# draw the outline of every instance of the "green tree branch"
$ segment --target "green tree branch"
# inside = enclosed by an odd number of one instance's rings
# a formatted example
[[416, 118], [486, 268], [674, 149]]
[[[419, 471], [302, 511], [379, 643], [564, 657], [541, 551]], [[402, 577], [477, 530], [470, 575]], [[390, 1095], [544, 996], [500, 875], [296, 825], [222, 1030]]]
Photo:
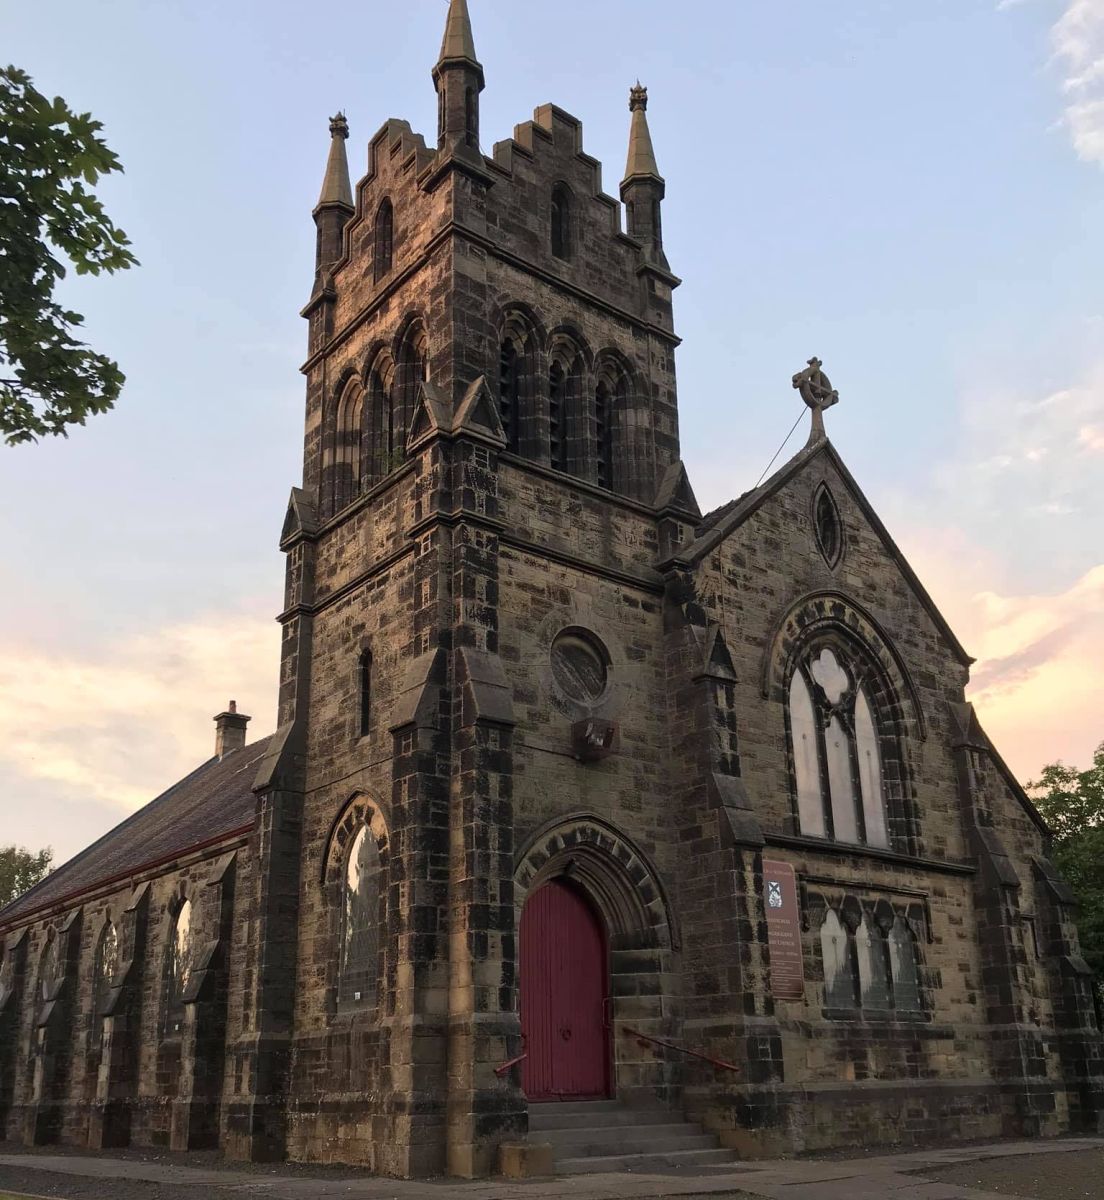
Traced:
[[68, 427], [113, 407], [125, 380], [117, 364], [73, 336], [84, 317], [57, 304], [53, 288], [67, 273], [55, 250], [69, 260], [78, 275], [112, 273], [136, 264], [125, 233], [113, 224], [91, 189], [103, 175], [123, 170], [117, 157], [97, 135], [103, 126], [88, 114], [75, 114], [60, 97], [50, 100], [37, 91], [26, 73], [12, 66], [0, 70], [0, 276], [0, 434], [10, 446], [48, 435], [67, 435]]

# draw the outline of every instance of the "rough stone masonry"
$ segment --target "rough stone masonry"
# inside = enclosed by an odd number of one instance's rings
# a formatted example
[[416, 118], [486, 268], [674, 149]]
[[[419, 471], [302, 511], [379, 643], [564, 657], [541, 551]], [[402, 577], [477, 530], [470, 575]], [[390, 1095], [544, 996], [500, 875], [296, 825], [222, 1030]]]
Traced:
[[619, 201], [606, 194], [575, 117], [548, 104], [485, 155], [478, 126], [483, 77], [464, 0], [452, 0], [434, 82], [440, 104], [436, 146], [392, 119], [369, 142], [367, 175], [351, 186], [343, 115], [333, 118], [309, 301], [303, 484], [293, 489], [280, 540], [287, 562], [277, 731], [252, 744], [234, 704], [217, 717], [217, 755], [0, 914], [0, 1132], [35, 1145], [221, 1147], [232, 1159], [346, 1162], [396, 1176], [492, 1174], [502, 1145], [525, 1143], [530, 1101], [607, 1096], [684, 1111], [746, 1157], [882, 1142], [1037, 1136], [1104, 1129], [1104, 1061], [1087, 969], [1079, 954], [1072, 895], [1047, 858], [1048, 832], [963, 699], [970, 661], [824, 433], [823, 409], [836, 398], [816, 360], [795, 380], [816, 412], [809, 444], [762, 485], [703, 518], [680, 458], [671, 273], [662, 242], [663, 182], [648, 129], [646, 89], [632, 88], [630, 146]]

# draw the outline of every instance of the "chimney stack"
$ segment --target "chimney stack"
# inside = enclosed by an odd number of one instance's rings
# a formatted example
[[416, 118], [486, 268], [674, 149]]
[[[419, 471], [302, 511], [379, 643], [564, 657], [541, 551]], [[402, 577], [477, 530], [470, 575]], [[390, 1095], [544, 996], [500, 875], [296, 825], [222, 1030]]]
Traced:
[[227, 710], [217, 715], [214, 719], [216, 726], [216, 736], [215, 755], [220, 760], [230, 753], [242, 748], [246, 743], [246, 727], [251, 718], [237, 712], [236, 701], [230, 699]]

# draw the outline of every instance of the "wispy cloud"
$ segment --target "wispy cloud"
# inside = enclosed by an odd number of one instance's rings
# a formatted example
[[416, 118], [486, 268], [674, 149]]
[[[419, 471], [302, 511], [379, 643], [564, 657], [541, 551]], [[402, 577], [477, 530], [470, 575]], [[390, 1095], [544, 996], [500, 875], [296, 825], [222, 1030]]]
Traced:
[[1078, 156], [1084, 161], [1104, 165], [1104, 0], [1071, 0], [1052, 30], [1053, 58], [1062, 75], [1062, 88], [1065, 98], [1063, 121]]
[[122, 814], [138, 807], [212, 755], [214, 731], [211, 718], [233, 696], [254, 719], [249, 731], [259, 737], [272, 729], [279, 648], [278, 632], [270, 613], [246, 612], [200, 616], [187, 624], [136, 633], [81, 655], [65, 655], [24, 645], [14, 638], [0, 640], [0, 723], [11, 733], [0, 741], [0, 769], [9, 782], [9, 798], [18, 804], [18, 780], [25, 779], [32, 793], [48, 782], [69, 795], [78, 792]]
[[998, 749], [1021, 780], [1037, 777], [1042, 765], [1060, 758], [1070, 763], [1087, 762], [1094, 747], [1104, 739], [1104, 697], [1098, 664], [1104, 660], [1104, 562], [1092, 568], [1063, 591], [984, 587], [1000, 572], [1000, 565], [984, 547], [973, 545], [960, 530], [927, 528], [910, 530], [901, 541], [913, 564], [967, 649], [977, 657], [968, 694]]

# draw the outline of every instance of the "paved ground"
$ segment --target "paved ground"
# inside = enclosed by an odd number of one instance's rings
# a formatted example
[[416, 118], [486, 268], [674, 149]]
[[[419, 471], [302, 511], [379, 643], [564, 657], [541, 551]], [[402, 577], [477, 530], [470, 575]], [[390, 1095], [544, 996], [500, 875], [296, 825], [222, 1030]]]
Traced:
[[1043, 1197], [1047, 1200], [1084, 1200], [1087, 1196], [1098, 1200], [1104, 1196], [1104, 1148], [1053, 1156], [1013, 1157], [968, 1164], [925, 1172], [926, 1177], [968, 1188], [982, 1189], [996, 1194], [1018, 1197]]
[[5, 1192], [79, 1200], [218, 1200], [590, 1200], [628, 1200], [700, 1196], [718, 1200], [759, 1197], [769, 1200], [1006, 1200], [1010, 1195], [1040, 1200], [1104, 1200], [1104, 1137], [1044, 1142], [1011, 1142], [898, 1154], [781, 1162], [740, 1163], [688, 1172], [596, 1175], [515, 1183], [497, 1181], [466, 1183], [451, 1181], [403, 1182], [378, 1179], [341, 1169], [227, 1167], [217, 1159], [131, 1153], [115, 1156], [24, 1149], [0, 1143], [0, 1200]]

